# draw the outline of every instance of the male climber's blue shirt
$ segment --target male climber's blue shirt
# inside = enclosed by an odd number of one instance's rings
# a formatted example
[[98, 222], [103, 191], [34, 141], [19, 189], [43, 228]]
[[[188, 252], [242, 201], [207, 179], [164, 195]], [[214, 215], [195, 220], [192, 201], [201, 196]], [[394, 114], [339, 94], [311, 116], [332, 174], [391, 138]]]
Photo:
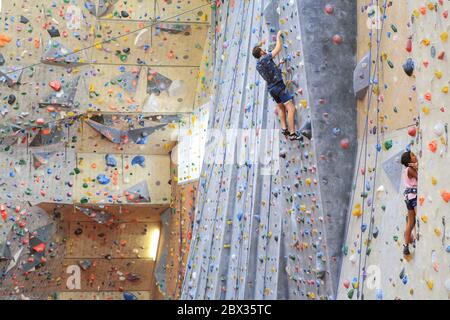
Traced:
[[280, 68], [278, 68], [273, 60], [272, 53], [269, 53], [258, 60], [256, 68], [259, 73], [262, 77], [268, 84], [268, 88], [269, 90], [278, 84], [283, 81], [282, 74]]

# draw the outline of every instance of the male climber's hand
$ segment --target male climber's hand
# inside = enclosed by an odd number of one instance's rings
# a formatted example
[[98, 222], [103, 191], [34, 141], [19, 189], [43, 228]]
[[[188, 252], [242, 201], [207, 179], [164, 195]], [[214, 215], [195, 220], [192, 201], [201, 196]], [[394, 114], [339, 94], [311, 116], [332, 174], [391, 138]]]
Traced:
[[282, 37], [284, 33], [281, 29], [279, 32], [278, 30], [277, 36], [278, 38], [282, 38]]

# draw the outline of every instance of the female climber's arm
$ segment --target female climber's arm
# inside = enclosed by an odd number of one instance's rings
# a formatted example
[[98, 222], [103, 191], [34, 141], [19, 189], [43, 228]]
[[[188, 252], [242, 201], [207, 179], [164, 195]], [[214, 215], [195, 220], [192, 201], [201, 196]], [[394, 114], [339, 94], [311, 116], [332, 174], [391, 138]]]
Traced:
[[408, 176], [409, 178], [413, 178], [418, 179], [418, 176], [417, 169], [413, 168], [414, 167], [409, 167], [408, 170]]

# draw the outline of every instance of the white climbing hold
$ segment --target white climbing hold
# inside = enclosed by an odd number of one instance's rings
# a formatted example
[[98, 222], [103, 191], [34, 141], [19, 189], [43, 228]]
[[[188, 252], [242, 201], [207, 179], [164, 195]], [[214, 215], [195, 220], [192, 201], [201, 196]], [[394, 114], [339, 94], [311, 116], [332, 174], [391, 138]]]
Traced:
[[442, 136], [444, 133], [445, 132], [445, 128], [443, 124], [441, 123], [439, 123], [434, 126], [434, 130], [433, 130], [435, 135], [438, 136]]
[[448, 278], [445, 282], [445, 286], [448, 291], [450, 292], [450, 278]]

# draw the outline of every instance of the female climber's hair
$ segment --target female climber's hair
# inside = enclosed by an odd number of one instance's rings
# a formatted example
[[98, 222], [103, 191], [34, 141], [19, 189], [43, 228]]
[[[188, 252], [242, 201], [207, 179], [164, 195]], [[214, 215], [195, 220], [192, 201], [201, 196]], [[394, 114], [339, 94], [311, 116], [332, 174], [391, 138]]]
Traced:
[[261, 57], [262, 50], [260, 46], [255, 46], [253, 49], [252, 53], [253, 55], [256, 59], [260, 59]]
[[408, 151], [404, 153], [403, 154], [401, 157], [401, 164], [405, 166], [405, 167], [409, 167], [409, 163], [411, 163], [411, 151]]

